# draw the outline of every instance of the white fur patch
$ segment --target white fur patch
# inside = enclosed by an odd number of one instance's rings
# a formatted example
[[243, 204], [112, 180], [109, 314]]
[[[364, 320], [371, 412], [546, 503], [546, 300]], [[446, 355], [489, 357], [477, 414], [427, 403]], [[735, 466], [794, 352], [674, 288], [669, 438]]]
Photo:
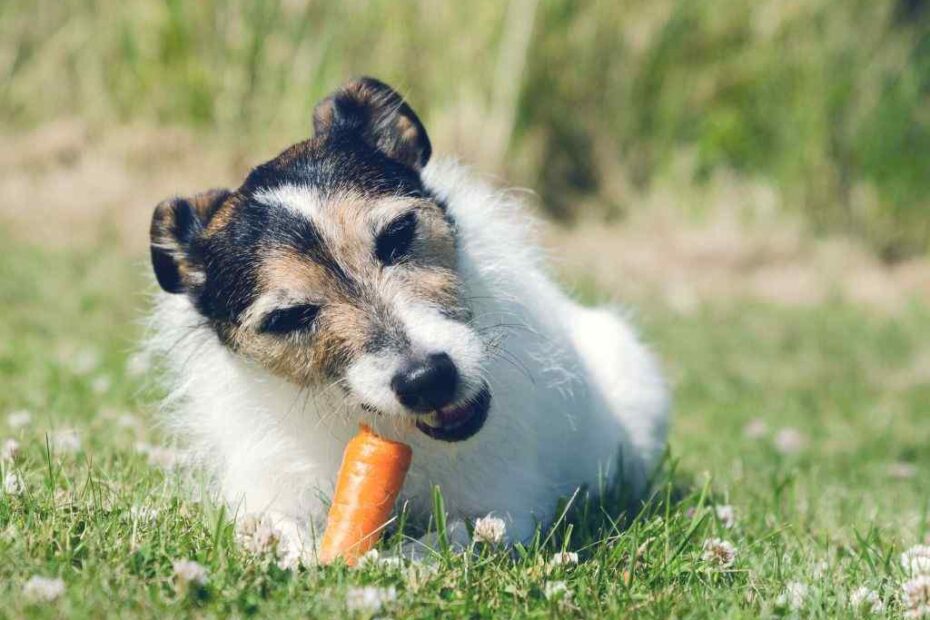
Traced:
[[[481, 340], [467, 325], [444, 317], [438, 310], [428, 305], [399, 300], [394, 302], [394, 311], [404, 325], [405, 333], [411, 344], [411, 350], [406, 355], [416, 358], [423, 358], [431, 354], [442, 353], [449, 355], [456, 367], [462, 383], [454, 400], [459, 401], [472, 397], [483, 385], [481, 364], [484, 350]], [[346, 374], [349, 385], [358, 398], [366, 404], [390, 414], [402, 414], [406, 412], [391, 388], [391, 381], [403, 363], [405, 356], [395, 352], [385, 351], [375, 354], [364, 354], [350, 366]]]
[[285, 184], [269, 189], [265, 189], [255, 193], [254, 199], [270, 207], [283, 207], [294, 213], [312, 220], [319, 217], [322, 210], [323, 201], [319, 193], [310, 187]]
[[355, 395], [363, 402], [385, 413], [402, 414], [404, 409], [397, 399], [391, 387], [391, 381], [401, 365], [401, 356], [394, 353], [385, 352], [377, 354], [365, 354], [355, 361], [348, 369], [346, 373], [346, 378]]
[[446, 318], [439, 310], [426, 304], [410, 302], [400, 297], [394, 302], [394, 311], [401, 320], [413, 349], [412, 353], [416, 357], [424, 357], [436, 353], [445, 353], [449, 355], [456, 367], [462, 382], [459, 392], [456, 396], [457, 401], [474, 394], [481, 386], [481, 364], [484, 348], [480, 340], [473, 330], [463, 323]]
[[[669, 398], [660, 369], [623, 315], [608, 309], [586, 310], [565, 295], [545, 273], [535, 245], [527, 240], [528, 219], [513, 193], [495, 191], [452, 162], [431, 162], [421, 175], [430, 191], [444, 200], [458, 228], [459, 272], [473, 316], [468, 325], [447, 319], [429, 305], [392, 302], [417, 355], [448, 352], [470, 388], [479, 380], [488, 382], [492, 396], [487, 422], [480, 432], [466, 441], [452, 444], [431, 439], [398, 416], [371, 416], [335, 384], [309, 390], [296, 386], [227, 350], [202, 322], [187, 296], [159, 293], [151, 347], [167, 357], [172, 391], [165, 408], [170, 425], [212, 471], [219, 490], [233, 508], [249, 512], [269, 511], [304, 533], [310, 524], [323, 524], [344, 447], [364, 418], [380, 433], [411, 445], [414, 456], [400, 499], [416, 517], [431, 516], [433, 487], [439, 485], [451, 520], [471, 520], [491, 513], [504, 519], [510, 540], [528, 540], [537, 524], [550, 524], [559, 498], [573, 495], [581, 486], [598, 490], [606, 477], [621, 483], [632, 502], [640, 497], [665, 443]], [[359, 398], [384, 412], [401, 412], [389, 383], [401, 361], [401, 353], [363, 356], [348, 371], [346, 379]], [[313, 189], [286, 186], [266, 193], [262, 200], [313, 217], [321, 206]]]

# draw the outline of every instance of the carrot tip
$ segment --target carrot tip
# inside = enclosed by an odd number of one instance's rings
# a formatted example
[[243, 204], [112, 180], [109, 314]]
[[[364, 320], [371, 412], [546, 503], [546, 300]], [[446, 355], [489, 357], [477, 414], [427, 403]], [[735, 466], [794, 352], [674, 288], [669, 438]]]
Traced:
[[405, 444], [380, 437], [362, 422], [359, 426], [359, 433], [349, 441], [345, 449], [322, 543], [320, 557], [322, 563], [329, 563], [341, 556], [349, 565], [353, 565], [359, 557], [374, 546], [380, 538], [381, 530], [388, 521], [411, 461], [412, 453], [410, 447]]

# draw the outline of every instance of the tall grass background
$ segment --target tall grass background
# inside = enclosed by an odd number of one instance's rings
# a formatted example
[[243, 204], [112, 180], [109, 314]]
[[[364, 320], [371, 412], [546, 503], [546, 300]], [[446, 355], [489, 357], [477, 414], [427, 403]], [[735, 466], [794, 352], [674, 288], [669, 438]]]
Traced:
[[772, 188], [774, 211], [803, 220], [813, 232], [861, 236], [888, 260], [925, 253], [930, 246], [930, 7], [928, 0], [619, 0], [608, 1], [528, 0], [457, 2], [420, 1], [176, 0], [5, 0], [0, 6], [0, 126], [12, 132], [63, 117], [77, 117], [95, 126], [135, 123], [191, 127], [269, 153], [308, 134], [311, 105], [351, 75], [372, 74], [401, 89], [424, 118], [438, 144], [519, 185], [536, 188], [542, 208], [556, 219], [621, 218], [650, 204], [640, 198], [664, 179], [699, 187], [722, 175]]

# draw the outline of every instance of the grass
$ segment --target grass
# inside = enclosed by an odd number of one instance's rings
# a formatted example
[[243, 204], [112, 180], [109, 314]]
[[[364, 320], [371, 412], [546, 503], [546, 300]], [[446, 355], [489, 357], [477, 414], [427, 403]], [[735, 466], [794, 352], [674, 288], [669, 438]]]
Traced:
[[[354, 571], [340, 566], [289, 573], [264, 558], [245, 554], [236, 544], [233, 525], [224, 509], [182, 490], [178, 476], [152, 466], [135, 445], [163, 441], [152, 413], [158, 397], [127, 365], [145, 306], [145, 267], [103, 248], [92, 251], [49, 251], [5, 243], [0, 270], [0, 412], [28, 409], [33, 423], [15, 430], [0, 418], [0, 437], [17, 437], [23, 450], [20, 459], [0, 466], [23, 477], [23, 495], [0, 494], [0, 617], [196, 616], [329, 617], [346, 615], [346, 592], [362, 584], [394, 588], [398, 597], [381, 612], [402, 617], [603, 616], [745, 618], [793, 613], [778, 601], [792, 581], [810, 586], [797, 614], [807, 617], [855, 616], [845, 603], [850, 592], [861, 585], [872, 587], [897, 611], [902, 574], [896, 554], [927, 536], [930, 489], [930, 429], [925, 422], [930, 393], [928, 309], [916, 305], [893, 318], [876, 316], [850, 306], [830, 305], [799, 309], [723, 304], [680, 316], [644, 302], [638, 320], [665, 361], [676, 386], [676, 414], [669, 456], [653, 501], [638, 519], [619, 529], [609, 502], [578, 502], [552, 534], [513, 554], [479, 546], [473, 554], [440, 556], [434, 574], [379, 565]], [[67, 590], [57, 602], [30, 604], [21, 589], [33, 574], [62, 578]], [[202, 563], [210, 575], [205, 587], [178, 592], [172, 574], [172, 561], [187, 558]], [[712, 536], [730, 540], [738, 553], [732, 569], [720, 570], [702, 559], [702, 544]], [[783, 428], [794, 428], [805, 440], [796, 451], [779, 451], [772, 439]], [[76, 429], [82, 446], [74, 453], [53, 446], [61, 429]], [[548, 559], [563, 547], [579, 552], [579, 565], [550, 567]], [[770, 431], [755, 440], [744, 435], [744, 427], [754, 419], [764, 420]], [[728, 530], [711, 507], [733, 505], [737, 523]], [[546, 583], [565, 582], [571, 597], [546, 597]], [[139, 506], [158, 510], [151, 520], [138, 512]]]
[[[813, 230], [854, 234], [869, 241], [891, 259], [930, 249], [930, 220], [926, 217], [930, 160], [930, 4], [925, 0], [807, 0], [799, 3], [780, 0], [639, 0], [579, 3], [566, 0], [450, 3], [373, 1], [219, 0], [8, 0], [0, 5], [0, 127], [18, 129], [73, 115], [107, 128], [115, 123], [163, 123], [203, 129], [262, 152], [277, 149], [310, 127], [311, 105], [352, 75], [374, 74], [399, 87], [421, 113], [440, 151], [455, 153], [518, 184], [539, 190], [547, 213], [566, 218], [588, 215], [618, 216], [644, 207], [642, 198], [668, 178], [699, 186], [715, 176], [731, 174], [774, 190], [776, 209], [804, 219]], [[700, 211], [693, 203], [676, 208]]]

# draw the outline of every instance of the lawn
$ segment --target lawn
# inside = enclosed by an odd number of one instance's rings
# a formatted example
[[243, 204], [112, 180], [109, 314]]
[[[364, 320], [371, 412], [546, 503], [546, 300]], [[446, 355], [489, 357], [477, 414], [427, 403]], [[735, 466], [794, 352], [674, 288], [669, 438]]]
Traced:
[[[885, 315], [839, 303], [796, 309], [731, 301], [677, 315], [658, 303], [641, 302], [635, 318], [664, 360], [676, 389], [675, 417], [668, 460], [657, 481], [655, 499], [636, 519], [621, 518], [608, 501], [575, 501], [555, 530], [541, 533], [537, 543], [511, 552], [481, 545], [464, 555], [442, 554], [431, 566], [372, 563], [358, 570], [339, 566], [293, 571], [280, 570], [269, 557], [247, 553], [239, 546], [229, 513], [180, 485], [181, 473], [171, 468], [154, 413], [159, 391], [145, 380], [152, 372], [131, 353], [141, 333], [148, 291], [147, 264], [103, 247], [90, 250], [41, 250], [5, 241], [0, 265], [0, 440], [16, 438], [20, 455], [0, 464], [7, 489], [0, 496], [0, 616], [234, 616], [330, 617], [350, 614], [412, 617], [607, 616], [666, 617], [857, 616], [849, 598], [862, 586], [874, 591], [892, 616], [903, 613], [901, 552], [929, 535], [930, 445], [930, 309], [916, 305]], [[192, 559], [206, 569], [206, 583], [185, 585], [174, 573], [174, 561]], [[62, 579], [65, 592], [50, 602], [55, 592], [29, 581], [35, 575]], [[553, 563], [553, 555], [564, 548], [577, 553], [579, 562]], [[733, 546], [716, 545], [717, 554], [705, 553], [705, 540], [722, 538]]]

